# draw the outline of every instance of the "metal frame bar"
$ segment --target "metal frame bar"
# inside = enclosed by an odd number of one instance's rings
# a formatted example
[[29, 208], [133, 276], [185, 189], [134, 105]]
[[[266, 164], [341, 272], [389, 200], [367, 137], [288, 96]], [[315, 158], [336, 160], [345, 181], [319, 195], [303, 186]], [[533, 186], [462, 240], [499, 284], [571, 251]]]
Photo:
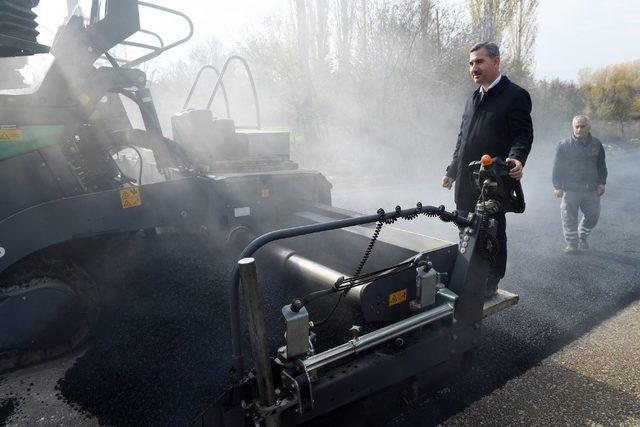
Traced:
[[218, 89], [222, 84], [222, 81], [229, 65], [233, 60], [238, 60], [243, 64], [247, 74], [249, 78], [252, 89], [253, 94], [256, 113], [256, 129], [261, 129], [261, 123], [259, 103], [257, 92], [254, 80], [247, 61], [242, 57], [238, 55], [233, 55], [226, 60], [221, 70], [220, 75], [213, 89], [205, 109], [210, 109]]
[[[121, 65], [126, 68], [131, 68], [145, 62], [158, 56], [165, 51], [184, 43], [191, 39], [194, 33], [194, 25], [190, 18], [185, 14], [176, 10], [139, 0], [138, 1], [138, 5], [145, 7], [162, 11], [181, 17], [186, 21], [189, 27], [189, 33], [184, 37], [174, 42], [153, 51], [136, 59]], [[145, 33], [152, 33], [146, 30], [145, 29]]]
[[[356, 363], [337, 366], [324, 371], [313, 384], [314, 408], [302, 414], [289, 411], [281, 413], [282, 425], [299, 425], [347, 404], [369, 396], [374, 393], [412, 378], [453, 358], [457, 354], [461, 354], [472, 346], [471, 339], [461, 331], [457, 331], [461, 337], [453, 341], [453, 334], [449, 328], [436, 330], [418, 341], [409, 343], [407, 347], [390, 354], [368, 353], [359, 358]], [[476, 335], [478, 331], [472, 330]]]
[[[260, 398], [260, 404], [264, 407], [268, 407], [276, 403], [276, 396], [270, 359], [266, 328], [264, 319], [263, 308], [263, 302], [258, 281], [256, 267], [254, 258], [245, 258], [238, 261], [239, 270], [244, 291], [246, 306], [247, 304], [253, 357]], [[266, 427], [274, 427], [278, 426], [277, 416], [266, 416]]]
[[159, 42], [160, 48], [164, 48], [165, 46], [164, 41], [161, 36], [157, 33], [149, 30], [143, 29], [141, 29], [137, 32], [150, 35], [156, 38]]
[[447, 302], [434, 308], [397, 322], [379, 329], [357, 338], [352, 339], [345, 343], [321, 353], [311, 356], [301, 362], [308, 373], [321, 368], [381, 344], [387, 341], [444, 318], [454, 315], [454, 302]]
[[[201, 76], [203, 72], [207, 69], [211, 69], [216, 73], [217, 79], [220, 79], [221, 77], [220, 71], [214, 66], [210, 65], [206, 65], [201, 68], [197, 74], [195, 79], [191, 87], [182, 109], [186, 110], [193, 94]], [[225, 88], [224, 83], [221, 82], [221, 87], [224, 99], [227, 114], [227, 118], [231, 119], [230, 118], [230, 111], [227, 93]]]

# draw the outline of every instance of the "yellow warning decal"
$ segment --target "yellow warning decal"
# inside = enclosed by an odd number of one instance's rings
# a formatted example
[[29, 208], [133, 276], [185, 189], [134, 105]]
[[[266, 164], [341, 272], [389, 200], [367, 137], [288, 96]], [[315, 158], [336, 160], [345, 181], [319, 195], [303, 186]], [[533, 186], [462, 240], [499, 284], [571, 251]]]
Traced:
[[0, 128], [0, 141], [18, 141], [22, 140], [22, 130], [18, 128]]
[[398, 304], [403, 302], [407, 300], [407, 288], [389, 294], [389, 299], [388, 304], [390, 307]]
[[120, 190], [120, 196], [121, 204], [123, 209], [139, 206], [141, 206], [141, 198], [140, 189], [137, 187], [131, 187], [129, 188], [125, 188]]
[[88, 94], [84, 93], [80, 93], [78, 97], [78, 101], [79, 100], [81, 104], [86, 106], [91, 101], [91, 97]]
[[264, 198], [269, 198], [270, 196], [270, 189], [267, 187], [262, 187], [261, 190], [261, 197]]

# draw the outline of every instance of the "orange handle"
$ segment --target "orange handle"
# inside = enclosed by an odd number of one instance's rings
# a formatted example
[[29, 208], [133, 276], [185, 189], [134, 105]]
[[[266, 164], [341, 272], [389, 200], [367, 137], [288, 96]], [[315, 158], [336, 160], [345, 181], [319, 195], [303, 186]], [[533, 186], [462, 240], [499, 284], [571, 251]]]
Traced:
[[481, 157], [481, 165], [486, 167], [491, 165], [492, 163], [492, 158], [487, 154], [486, 154]]

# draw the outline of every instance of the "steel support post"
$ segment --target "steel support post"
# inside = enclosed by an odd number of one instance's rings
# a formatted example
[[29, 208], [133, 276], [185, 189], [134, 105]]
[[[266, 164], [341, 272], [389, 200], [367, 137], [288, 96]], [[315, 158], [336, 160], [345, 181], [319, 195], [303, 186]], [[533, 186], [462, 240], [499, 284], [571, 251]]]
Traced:
[[[260, 398], [260, 403], [263, 408], [269, 407], [275, 404], [276, 400], [270, 360], [263, 310], [262, 300], [257, 278], [256, 266], [254, 258], [244, 258], [238, 261], [239, 270], [250, 327], [249, 327], [253, 358], [254, 362]], [[279, 426], [279, 415], [265, 416], [266, 427], [275, 427]]]

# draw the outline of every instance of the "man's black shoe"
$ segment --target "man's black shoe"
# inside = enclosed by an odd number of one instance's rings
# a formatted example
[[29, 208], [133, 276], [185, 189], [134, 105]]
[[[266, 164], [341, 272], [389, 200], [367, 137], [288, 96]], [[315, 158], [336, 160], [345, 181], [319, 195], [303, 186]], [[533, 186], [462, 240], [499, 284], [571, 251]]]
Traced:
[[498, 284], [500, 280], [500, 278], [489, 276], [487, 280], [485, 292], [485, 300], [487, 300], [493, 297], [497, 294], [498, 290]]

